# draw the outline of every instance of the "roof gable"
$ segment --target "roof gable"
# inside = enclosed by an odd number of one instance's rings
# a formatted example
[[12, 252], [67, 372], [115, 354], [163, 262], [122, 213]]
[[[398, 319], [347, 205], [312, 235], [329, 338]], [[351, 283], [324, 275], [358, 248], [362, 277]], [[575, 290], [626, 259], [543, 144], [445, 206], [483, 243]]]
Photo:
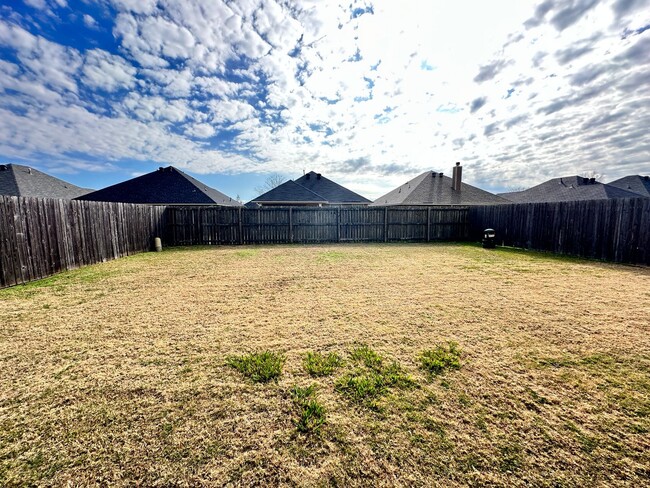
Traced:
[[331, 204], [348, 203], [352, 203], [365, 204], [370, 203], [370, 200], [352, 191], [333, 181], [326, 178], [320, 174], [313, 171], [311, 171], [294, 181], [298, 184], [312, 191], [325, 198], [326, 201]]
[[72, 199], [91, 192], [92, 190], [79, 187], [63, 180], [52, 176], [31, 167], [15, 164], [2, 164], [0, 167], [0, 194], [27, 197]]
[[608, 185], [621, 189], [635, 193], [642, 196], [650, 197], [650, 176], [633, 175], [629, 175], [609, 183]]
[[558, 202], [563, 201], [593, 200], [617, 198], [631, 198], [638, 197], [638, 195], [607, 184], [600, 183], [587, 178], [576, 176], [571, 176], [567, 177], [554, 178], [523, 191], [498, 194], [514, 203]]
[[326, 198], [308, 189], [292, 180], [287, 181], [252, 200], [252, 202], [261, 203], [298, 203], [302, 202], [307, 203], [328, 203]]
[[86, 200], [149, 204], [181, 204], [241, 206], [240, 202], [206, 185], [172, 166], [169, 166], [123, 182], [113, 185], [83, 196], [79, 199]]
[[483, 205], [509, 203], [507, 201], [491, 193], [461, 182], [461, 190], [457, 191], [452, 188], [452, 179], [438, 172], [426, 171], [386, 194], [376, 199], [372, 204], [373, 206], [404, 205]]

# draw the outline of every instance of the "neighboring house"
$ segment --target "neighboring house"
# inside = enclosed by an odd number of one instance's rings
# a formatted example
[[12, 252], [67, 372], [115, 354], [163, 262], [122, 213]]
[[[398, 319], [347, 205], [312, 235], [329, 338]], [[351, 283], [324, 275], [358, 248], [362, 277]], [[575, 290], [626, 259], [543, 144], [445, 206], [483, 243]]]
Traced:
[[172, 166], [168, 166], [146, 174], [79, 197], [78, 200], [148, 204], [200, 205], [242, 206], [240, 202], [210, 187]]
[[502, 197], [514, 203], [530, 203], [555, 202], [585, 200], [596, 200], [618, 198], [632, 198], [640, 196], [633, 193], [611, 185], [598, 182], [593, 178], [586, 178], [578, 176], [571, 176], [569, 177], [555, 178], [533, 187], [526, 190], [499, 194]]
[[30, 167], [16, 164], [0, 164], [0, 195], [5, 195], [29, 197], [65, 199], [73, 199], [93, 191], [94, 190], [82, 188], [52, 176]]
[[640, 196], [646, 197], [650, 197], [650, 176], [630, 175], [608, 183], [608, 185], [612, 186], [631, 192], [635, 193]]
[[458, 163], [453, 169], [453, 178], [449, 178], [441, 173], [430, 171], [423, 173], [375, 200], [371, 206], [414, 206], [485, 205], [493, 205], [511, 203], [491, 193], [462, 182], [462, 166]]
[[249, 202], [246, 206], [268, 206], [291, 205], [314, 206], [337, 205], [368, 205], [370, 200], [324, 177], [319, 173], [311, 171], [296, 180], [290, 180], [257, 197]]

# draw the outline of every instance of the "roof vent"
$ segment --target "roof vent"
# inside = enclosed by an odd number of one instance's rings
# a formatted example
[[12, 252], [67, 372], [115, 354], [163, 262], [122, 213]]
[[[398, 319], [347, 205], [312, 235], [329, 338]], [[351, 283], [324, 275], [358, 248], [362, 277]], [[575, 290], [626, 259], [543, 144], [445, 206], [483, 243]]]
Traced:
[[8, 165], [3, 164], [1, 165], [0, 166], [0, 171], [6, 171], [8, 169], [7, 166]]
[[443, 177], [444, 174], [441, 172], [437, 175], [440, 177]]
[[590, 183], [591, 184], [595, 184], [596, 181], [595, 177], [593, 177], [589, 179]]
[[319, 172], [317, 175], [317, 180], [320, 180], [321, 179], [321, 175]]
[[645, 176], [643, 177], [645, 181], [650, 180], [650, 176]]
[[158, 171], [162, 171], [160, 172], [164, 171], [164, 168], [163, 167], [159, 167], [158, 170]]
[[32, 172], [32, 168], [28, 168], [28, 174], [30, 174], [31, 176]]
[[588, 184], [589, 182], [589, 178], [583, 178], [583, 182], [584, 184]]

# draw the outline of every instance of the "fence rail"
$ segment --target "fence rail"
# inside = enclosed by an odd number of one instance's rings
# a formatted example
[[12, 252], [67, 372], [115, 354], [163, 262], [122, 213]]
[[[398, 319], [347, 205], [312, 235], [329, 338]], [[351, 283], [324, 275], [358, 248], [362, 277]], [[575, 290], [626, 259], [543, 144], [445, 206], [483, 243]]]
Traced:
[[469, 216], [472, 238], [478, 240], [484, 228], [494, 228], [497, 235], [497, 242], [506, 245], [578, 256], [620, 262], [650, 265], [650, 198], [620, 199], [507, 205], [471, 207]]
[[154, 207], [142, 205], [4, 196], [0, 195], [0, 287], [24, 283], [45, 277], [63, 270], [68, 270], [148, 250], [152, 247], [152, 235], [159, 235], [163, 229], [164, 207]]
[[370, 207], [270, 207], [254, 209], [247, 208], [170, 206], [166, 211], [166, 230], [164, 238], [166, 245], [254, 244], [273, 243], [379, 242], [402, 241], [466, 240], [469, 234], [467, 207]]

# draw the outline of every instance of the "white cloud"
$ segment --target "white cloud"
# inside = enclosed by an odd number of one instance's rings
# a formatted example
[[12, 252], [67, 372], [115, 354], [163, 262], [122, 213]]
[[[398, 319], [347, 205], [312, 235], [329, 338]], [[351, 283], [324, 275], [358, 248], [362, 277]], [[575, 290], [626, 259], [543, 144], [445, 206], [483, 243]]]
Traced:
[[100, 49], [94, 49], [87, 52], [85, 58], [82, 70], [82, 79], [83, 83], [90, 87], [97, 88], [112, 92], [121, 88], [132, 88], [135, 83], [135, 79], [136, 69], [129, 64], [122, 58]]
[[119, 10], [129, 11], [138, 14], [152, 14], [156, 9], [157, 0], [111, 0], [114, 6]]
[[97, 22], [91, 15], [85, 14], [84, 14], [82, 18], [85, 26], [91, 29], [97, 29], [99, 26]]
[[46, 9], [48, 6], [46, 0], [23, 0], [25, 4], [37, 9]]
[[67, 48], [38, 36], [33, 35], [20, 27], [0, 21], [0, 45], [4, 45], [14, 50], [23, 67], [34, 76], [57, 91], [68, 91], [77, 93], [77, 86], [74, 76], [80, 67], [82, 60], [78, 52], [74, 49]]
[[190, 125], [184, 132], [191, 137], [199, 138], [200, 139], [212, 137], [216, 132], [215, 128], [209, 124], [203, 123]]

